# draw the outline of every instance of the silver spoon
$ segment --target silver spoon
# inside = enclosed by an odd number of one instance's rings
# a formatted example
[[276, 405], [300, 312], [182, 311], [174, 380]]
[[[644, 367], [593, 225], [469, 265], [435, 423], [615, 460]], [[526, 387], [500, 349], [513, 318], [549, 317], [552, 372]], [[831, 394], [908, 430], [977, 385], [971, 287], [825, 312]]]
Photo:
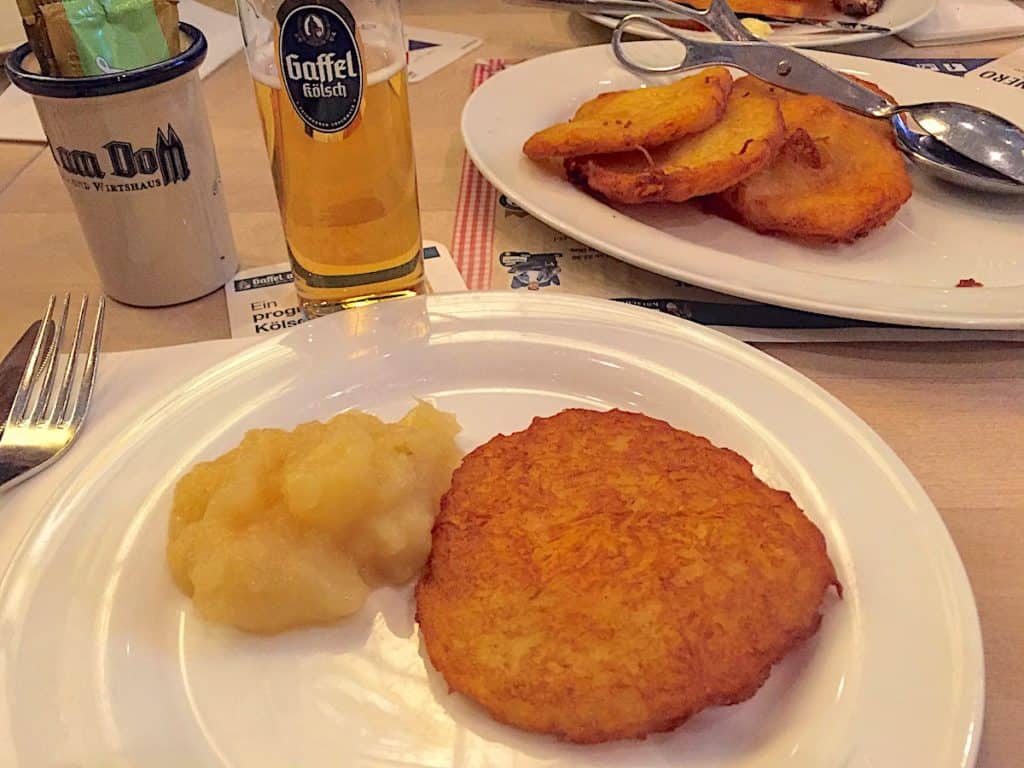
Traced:
[[[922, 168], [933, 172], [942, 165], [943, 178], [971, 188], [979, 189], [976, 168], [979, 164], [1001, 175], [1008, 184], [1024, 187], [1024, 131], [1003, 118], [979, 107], [951, 102], [936, 102], [907, 105], [897, 104], [795, 50], [766, 42], [737, 41], [739, 22], [723, 0], [714, 0], [708, 11], [701, 13], [688, 9], [685, 17], [701, 16], [701, 22], [721, 36], [732, 38], [727, 42], [707, 42], [694, 40], [658, 20], [645, 15], [631, 15], [623, 18], [613, 32], [612, 47], [617, 59], [629, 70], [643, 74], [666, 75], [715, 64], [735, 67], [782, 87], [801, 92], [820, 94], [866, 116], [893, 120], [895, 129], [900, 115], [909, 115], [924, 134], [952, 152], [929, 154], [929, 162], [922, 162]], [[656, 67], [635, 61], [627, 54], [622, 38], [629, 28], [637, 25], [651, 26], [683, 46], [684, 56], [678, 64]], [[924, 152], [908, 138], [900, 143], [915, 162]], [[664, 0], [648, 0], [658, 7], [675, 5]]]
[[1024, 185], [984, 165], [977, 163], [958, 153], [911, 125], [910, 121], [900, 115], [892, 119], [897, 145], [914, 163], [918, 168], [946, 182], [983, 192], [991, 193], [1024, 195]]

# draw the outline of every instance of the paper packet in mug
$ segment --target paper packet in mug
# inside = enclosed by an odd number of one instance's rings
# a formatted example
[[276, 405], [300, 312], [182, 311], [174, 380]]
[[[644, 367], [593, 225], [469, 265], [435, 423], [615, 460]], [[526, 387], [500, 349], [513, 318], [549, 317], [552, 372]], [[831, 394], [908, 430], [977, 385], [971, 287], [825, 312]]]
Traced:
[[38, 63], [41, 74], [49, 76], [57, 76], [58, 72], [42, 15], [35, 0], [17, 0], [18, 6], [26, 36]]
[[70, 77], [97, 75], [137, 68], [165, 60], [181, 51], [177, 31], [178, 17], [176, 0], [36, 0], [58, 75]]

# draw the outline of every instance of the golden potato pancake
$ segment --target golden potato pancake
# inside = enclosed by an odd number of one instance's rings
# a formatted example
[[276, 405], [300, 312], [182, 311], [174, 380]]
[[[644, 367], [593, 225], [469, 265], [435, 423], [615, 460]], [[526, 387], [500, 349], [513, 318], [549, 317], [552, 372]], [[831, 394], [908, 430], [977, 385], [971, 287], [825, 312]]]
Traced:
[[571, 409], [549, 418], [538, 418], [523, 432], [495, 437], [469, 454], [455, 474], [432, 532], [433, 551], [417, 588], [417, 618], [429, 658], [453, 689], [480, 703], [495, 719], [531, 731], [549, 733], [574, 742], [594, 743], [671, 730], [705, 707], [737, 703], [751, 697], [768, 677], [771, 666], [818, 629], [823, 596], [830, 585], [840, 586], [821, 533], [786, 493], [763, 484], [741, 456], [664, 422], [636, 413]]
[[762, 233], [786, 235], [800, 240], [828, 243], [851, 242], [886, 224], [912, 195], [912, 185], [901, 154], [894, 144], [889, 124], [854, 114], [823, 97], [797, 94], [743, 77], [736, 86], [774, 94], [779, 100], [786, 127], [786, 141], [772, 165], [706, 201], [708, 209]]
[[[804, 97], [804, 94], [777, 86], [750, 75], [745, 75], [735, 80], [735, 87], [775, 98], [782, 104], [787, 99]], [[845, 112], [853, 118], [859, 119], [866, 125], [870, 126], [882, 136], [889, 138], [895, 145], [895, 135], [891, 123], [886, 120], [869, 118], [855, 112], [843, 108]], [[847, 73], [840, 73], [849, 79], [871, 90], [890, 101], [895, 102], [895, 98], [876, 84], [872, 82]]]
[[583, 104], [570, 121], [546, 128], [529, 138], [522, 149], [531, 159], [554, 158], [628, 150], [638, 146], [653, 147], [704, 130], [721, 119], [732, 85], [732, 77], [724, 67], [712, 67], [668, 85], [605, 93]]
[[[728, 4], [736, 14], [759, 14], [784, 18], [825, 18], [831, 15], [830, 0], [730, 0]], [[668, 25], [687, 29], [707, 29], [698, 22], [687, 20], [664, 20]], [[708, 9], [711, 0], [686, 0], [685, 4], [701, 10]]]
[[784, 140], [785, 128], [778, 101], [770, 94], [734, 87], [729, 97], [722, 119], [706, 130], [651, 149], [639, 148], [630, 152], [569, 158], [565, 162], [567, 176], [573, 183], [599, 193], [611, 201], [630, 204], [659, 201], [680, 202], [724, 190], [766, 167]]
[[[780, 100], [790, 97], [797, 97], [805, 95], [798, 91], [790, 90], [766, 81], [752, 75], [743, 75], [735, 80], [735, 86], [748, 90], [771, 95]], [[856, 83], [869, 89], [888, 100], [895, 102], [895, 97], [873, 82], [846, 72], [838, 73]], [[889, 125], [886, 121], [864, 118], [874, 124], [883, 125]], [[859, 114], [854, 112], [850, 114]]]

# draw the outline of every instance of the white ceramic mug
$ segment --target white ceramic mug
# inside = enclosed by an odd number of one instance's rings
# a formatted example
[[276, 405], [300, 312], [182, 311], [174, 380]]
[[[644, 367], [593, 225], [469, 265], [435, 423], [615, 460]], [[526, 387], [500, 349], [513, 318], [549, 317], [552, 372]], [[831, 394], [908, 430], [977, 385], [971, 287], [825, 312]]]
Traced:
[[40, 75], [27, 68], [35, 61], [27, 45], [18, 48], [6, 61], [11, 82], [32, 95], [57, 166], [73, 201], [106, 293], [125, 304], [149, 307], [175, 304], [198, 298], [220, 288], [237, 271], [237, 258], [198, 72], [207, 51], [206, 39], [197, 28], [181, 23], [183, 52], [165, 61], [142, 68], [92, 77], [62, 78]]

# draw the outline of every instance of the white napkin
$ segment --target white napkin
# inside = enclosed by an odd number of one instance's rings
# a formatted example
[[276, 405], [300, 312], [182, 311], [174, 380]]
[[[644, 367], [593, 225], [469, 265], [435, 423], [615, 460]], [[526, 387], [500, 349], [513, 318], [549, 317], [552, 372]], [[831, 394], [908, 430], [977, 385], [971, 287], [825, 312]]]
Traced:
[[[180, 19], [199, 28], [208, 40], [208, 54], [200, 69], [200, 76], [205, 77], [242, 49], [243, 44], [239, 22], [236, 16], [215, 10], [192, 0], [180, 0], [178, 7]], [[45, 143], [46, 139], [31, 97], [26, 93], [10, 85], [0, 96], [0, 141], [17, 141]]]
[[932, 46], [951, 43], [965, 43], [1013, 37], [1024, 34], [1024, 9], [1010, 0], [938, 0], [935, 11], [921, 22], [899, 33], [899, 37], [911, 45], [917, 47]]
[[404, 29], [408, 51], [408, 79], [410, 83], [416, 83], [447, 66], [481, 45], [483, 41], [478, 37], [406, 25]]

